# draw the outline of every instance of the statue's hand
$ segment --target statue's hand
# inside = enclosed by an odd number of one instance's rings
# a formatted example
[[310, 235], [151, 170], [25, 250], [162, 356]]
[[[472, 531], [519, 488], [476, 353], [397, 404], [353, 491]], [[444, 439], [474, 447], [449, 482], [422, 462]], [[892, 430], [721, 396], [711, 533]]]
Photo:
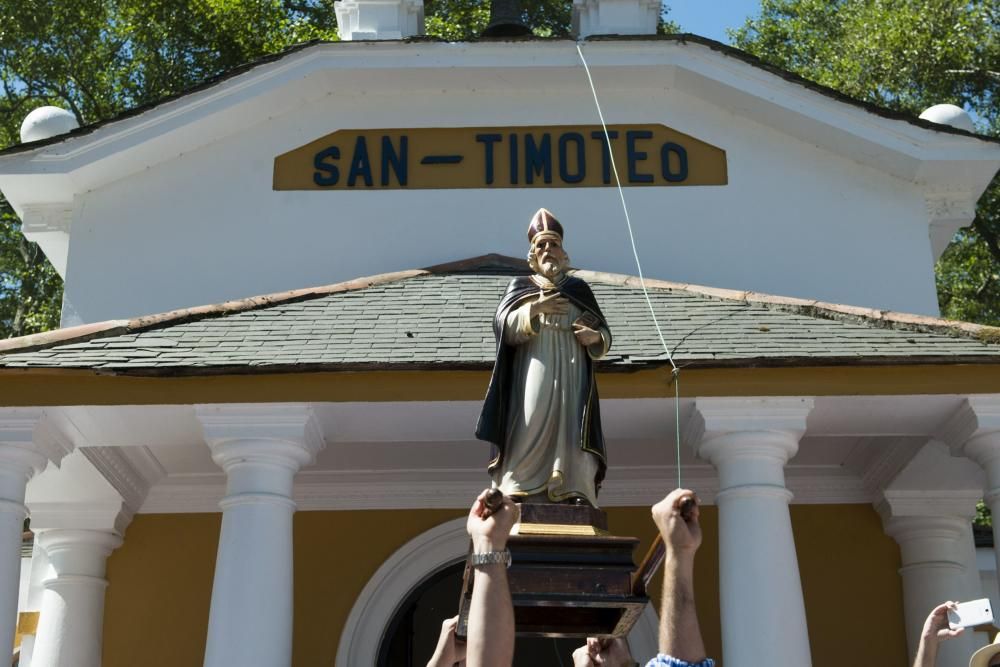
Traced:
[[596, 330], [578, 322], [574, 322], [573, 327], [574, 333], [580, 344], [586, 347], [600, 343], [602, 339], [600, 332]]
[[568, 301], [557, 292], [543, 292], [536, 301], [532, 302], [530, 307], [531, 311], [531, 317], [533, 318], [542, 313], [554, 315], [562, 315], [568, 312], [569, 305]]

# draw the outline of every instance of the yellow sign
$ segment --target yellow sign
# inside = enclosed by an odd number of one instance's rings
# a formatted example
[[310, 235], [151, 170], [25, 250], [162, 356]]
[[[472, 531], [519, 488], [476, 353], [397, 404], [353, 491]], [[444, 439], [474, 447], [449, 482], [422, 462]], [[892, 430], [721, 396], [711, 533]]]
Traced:
[[608, 126], [611, 150], [601, 126], [570, 126], [340, 130], [275, 158], [273, 182], [274, 190], [342, 190], [603, 187], [615, 185], [613, 171], [616, 167], [623, 186], [725, 185], [727, 181], [726, 155], [723, 150], [659, 124]]

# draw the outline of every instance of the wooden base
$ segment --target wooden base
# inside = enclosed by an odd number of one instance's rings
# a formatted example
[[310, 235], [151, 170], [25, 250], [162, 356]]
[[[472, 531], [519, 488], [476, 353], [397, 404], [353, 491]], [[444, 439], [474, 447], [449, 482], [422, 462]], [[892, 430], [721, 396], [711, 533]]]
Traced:
[[[633, 593], [633, 579], [636, 568], [632, 555], [639, 539], [608, 535], [605, 512], [586, 506], [535, 504], [524, 503], [521, 507], [522, 514], [517, 533], [507, 540], [513, 559], [508, 576], [515, 614], [517, 636], [570, 637], [594, 637], [624, 636], [631, 630], [648, 602], [647, 596]], [[469, 605], [473, 586], [472, 568], [467, 564], [463, 584], [457, 633], [461, 637], [466, 636]]]

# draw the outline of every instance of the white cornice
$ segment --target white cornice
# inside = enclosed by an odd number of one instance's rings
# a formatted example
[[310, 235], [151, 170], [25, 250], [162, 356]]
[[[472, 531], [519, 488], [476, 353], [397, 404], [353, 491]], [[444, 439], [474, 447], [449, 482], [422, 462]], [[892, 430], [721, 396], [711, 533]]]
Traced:
[[[479, 90], [488, 83], [478, 70], [528, 70], [555, 72], [547, 83], [513, 76], [502, 79], [505, 85], [545, 85], [547, 90], [586, 90], [575, 41], [456, 44], [386, 42], [319, 44], [257, 66], [214, 85], [63, 141], [0, 157], [0, 184], [17, 211], [47, 195], [64, 202], [76, 192], [95, 188], [292, 111], [339, 88], [363, 86], [365, 93], [378, 94], [384, 89], [405, 95], [424, 78]], [[622, 71], [672, 80], [671, 86], [728, 109], [739, 109], [750, 118], [861, 163], [870, 163], [905, 180], [929, 184], [954, 182], [955, 168], [921, 168], [922, 164], [977, 166], [958, 180], [976, 192], [986, 185], [1000, 162], [1000, 146], [971, 137], [935, 131], [903, 121], [887, 118], [835, 99], [702, 44], [691, 42], [606, 40], [583, 45], [592, 69], [607, 75], [598, 80], [603, 90], [639, 89], [638, 78], [619, 76]], [[98, 161], [104, 165], [98, 170], [87, 170]], [[48, 188], [27, 181], [42, 179]], [[59, 178], [73, 172], [73, 179]]]
[[976, 213], [977, 197], [971, 192], [934, 192], [925, 194], [925, 200], [928, 212], [932, 250], [934, 259], [938, 259], [959, 229], [972, 223]]
[[69, 233], [73, 210], [71, 202], [55, 202], [53, 203], [27, 204], [22, 207], [22, 230], [25, 235], [30, 238], [34, 235], [45, 233]]
[[136, 513], [143, 504], [151, 486], [166, 475], [166, 471], [147, 447], [137, 446], [128, 448], [112, 447], [91, 447], [81, 448], [81, 452], [121, 496], [129, 512]]
[[920, 439], [910, 438], [896, 438], [882, 443], [883, 438], [870, 437], [861, 439], [843, 463], [844, 467], [860, 475], [861, 482], [872, 498], [880, 497], [882, 492], [916, 455], [926, 443]]
[[0, 408], [0, 443], [7, 443], [23, 449], [27, 453], [40, 459], [33, 464], [39, 473], [45, 466], [41, 456], [58, 466], [63, 457], [74, 449], [74, 443], [59, 424], [58, 418], [50, 412], [40, 408]]
[[975, 395], [967, 397], [953, 415], [940, 429], [937, 437], [948, 446], [954, 455], [961, 455], [965, 445], [972, 437], [986, 432], [1000, 431], [1000, 395]]
[[[456, 470], [372, 471], [314, 471], [306, 469], [296, 476], [293, 497], [300, 511], [383, 509], [465, 509], [479, 492], [490, 483], [485, 471]], [[220, 474], [174, 475], [166, 477], [152, 487], [141, 508], [141, 513], [194, 513], [219, 511], [218, 504], [225, 494], [225, 475]], [[800, 466], [786, 470], [788, 488], [793, 492], [795, 504], [867, 504], [874, 499], [858, 477], [833, 466]], [[651, 506], [676, 486], [677, 474], [673, 466], [612, 467], [598, 500], [604, 507]], [[713, 504], [718, 490], [718, 480], [711, 465], [695, 465], [682, 467], [682, 484], [695, 490], [706, 504]]]

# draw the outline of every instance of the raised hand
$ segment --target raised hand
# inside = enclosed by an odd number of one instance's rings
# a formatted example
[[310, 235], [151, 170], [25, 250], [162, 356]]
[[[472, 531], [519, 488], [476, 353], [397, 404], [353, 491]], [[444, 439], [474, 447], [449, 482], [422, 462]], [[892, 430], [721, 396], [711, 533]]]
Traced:
[[957, 609], [957, 602], [950, 601], [941, 604], [934, 608], [925, 621], [922, 632], [922, 638], [936, 642], [958, 636], [963, 633], [963, 628], [959, 628], [954, 630], [950, 628], [947, 616], [947, 611]]
[[519, 515], [519, 508], [510, 498], [505, 496], [500, 509], [494, 512], [487, 505], [487, 497], [490, 492], [490, 488], [480, 493], [471, 507], [467, 522], [467, 530], [472, 540], [475, 553], [486, 553], [505, 549], [510, 532]]
[[962, 634], [963, 628], [952, 630], [949, 626], [947, 615], [948, 611], [957, 608], [957, 603], [950, 601], [939, 605], [932, 610], [925, 621], [921, 634], [914, 662], [914, 667], [932, 667], [936, 666], [938, 647], [940, 642]]
[[652, 515], [668, 550], [680, 553], [693, 555], [702, 542], [702, 534], [699, 519], [700, 511], [697, 498], [693, 491], [686, 489], [675, 489], [662, 500], [652, 507]]
[[443, 620], [441, 632], [435, 651], [426, 667], [451, 667], [465, 660], [466, 646], [464, 642], [457, 640], [455, 635], [458, 622], [458, 616]]

